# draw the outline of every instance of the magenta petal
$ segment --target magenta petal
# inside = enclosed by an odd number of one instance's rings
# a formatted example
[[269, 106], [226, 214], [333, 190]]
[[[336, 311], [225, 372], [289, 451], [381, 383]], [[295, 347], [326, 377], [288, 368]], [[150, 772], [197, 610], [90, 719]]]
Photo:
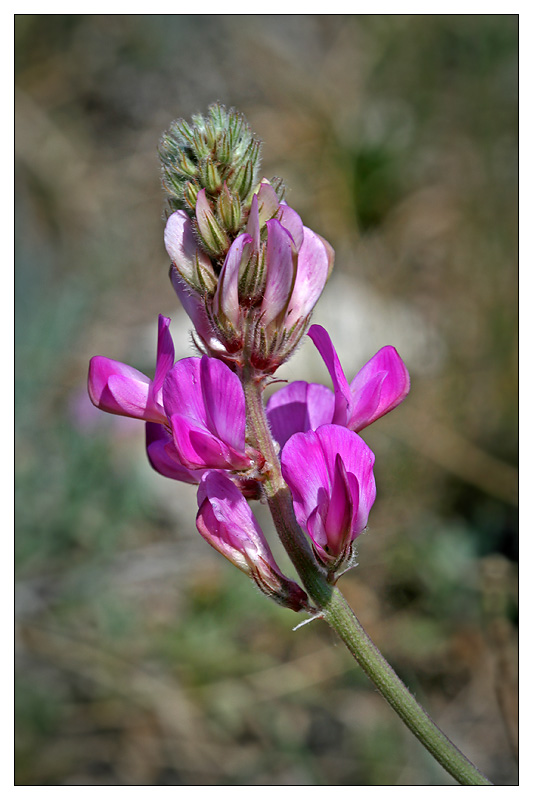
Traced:
[[207, 427], [217, 436], [237, 451], [244, 452], [246, 419], [245, 400], [244, 392], [240, 381], [236, 374], [231, 371], [229, 367], [219, 360], [204, 356], [201, 360], [200, 367], [200, 373], [203, 401], [206, 412]]
[[351, 390], [330, 337], [326, 330], [322, 326], [314, 324], [310, 327], [308, 334], [319, 351], [323, 359], [332, 379], [335, 396], [335, 410], [332, 422], [339, 425], [347, 425], [348, 422], [352, 399]]
[[197, 528], [203, 537], [229, 560], [251, 577], [262, 592], [284, 606], [297, 611], [308, 608], [307, 597], [300, 587], [281, 573], [263, 534], [251, 510], [239, 491], [224, 473], [209, 470], [203, 477], [198, 490], [198, 503]]
[[307, 529], [307, 520], [313, 512], [323, 501], [325, 491], [328, 496], [330, 480], [322, 446], [316, 432], [310, 431], [306, 433], [297, 433], [288, 440], [283, 449], [280, 457], [283, 476], [289, 487], [293, 497], [295, 514], [299, 524], [302, 528]]
[[174, 440], [180, 461], [190, 469], [226, 469], [243, 470], [250, 466], [250, 459], [243, 453], [236, 450], [212, 433], [208, 428], [204, 427], [187, 417], [175, 413], [170, 419]]
[[358, 504], [357, 500], [359, 493], [357, 483], [355, 495], [351, 496], [353, 487], [349, 482], [347, 472], [341, 455], [337, 453], [335, 461], [329, 504], [325, 525], [327, 533], [329, 547], [332, 553], [340, 556], [351, 539], [352, 527], [352, 519], [354, 515], [354, 504], [357, 509]]
[[174, 438], [181, 461], [191, 469], [200, 467], [244, 469], [250, 467], [250, 460], [245, 454], [245, 406], [244, 393], [238, 377], [220, 360], [204, 356], [200, 358], [190, 358], [179, 361], [167, 375], [163, 389], [163, 399], [166, 412], [172, 424]]
[[202, 470], [192, 471], [182, 465], [172, 438], [164, 426], [153, 423], [146, 423], [146, 448], [149, 461], [154, 470], [166, 477], [190, 484], [198, 484], [203, 473]]
[[379, 350], [358, 373], [350, 385], [351, 398], [351, 411], [348, 425], [352, 430], [359, 431], [398, 406], [406, 397], [410, 388], [410, 379], [406, 366], [394, 347], [386, 346]]
[[[376, 489], [373, 471], [375, 457], [372, 451], [359, 435], [339, 425], [325, 425], [318, 429], [316, 433], [321, 442], [328, 465], [329, 474], [333, 477], [337, 453], [341, 456], [352, 490], [356, 492], [357, 500], [354, 504], [354, 517], [352, 523], [352, 529], [357, 531], [356, 535], [366, 527], [368, 515], [376, 497]], [[354, 477], [356, 481], [351, 480], [350, 475]]]
[[[115, 412], [140, 419], [146, 419], [150, 414], [150, 380], [144, 381], [120, 374], [113, 374], [108, 378], [106, 390], [102, 395], [102, 399], [106, 397], [115, 404]], [[113, 412], [111, 408], [106, 409]], [[158, 416], [155, 411], [154, 416]], [[164, 417], [160, 421], [164, 421]]]
[[306, 530], [313, 542], [315, 546], [324, 557], [324, 560], [327, 560], [330, 548], [328, 542], [328, 536], [326, 530], [325, 520], [327, 516], [329, 501], [325, 498], [310, 514], [306, 522]]
[[275, 218], [266, 223], [268, 232], [267, 238], [266, 261], [267, 265], [265, 290], [261, 308], [263, 312], [262, 322], [267, 325], [276, 318], [287, 305], [290, 297], [294, 279], [295, 263], [293, 256], [294, 245], [289, 234]]
[[207, 427], [207, 419], [201, 385], [200, 367], [201, 357], [190, 357], [178, 361], [166, 376], [163, 386], [163, 399], [165, 410], [169, 419], [174, 414], [178, 413], [189, 418], [202, 425]]
[[319, 384], [312, 384], [302, 381], [292, 383], [273, 394], [267, 402], [266, 411], [274, 438], [282, 448], [286, 442], [294, 433], [315, 430], [321, 425], [332, 422], [334, 410], [334, 395], [330, 389]]
[[175, 354], [173, 342], [169, 329], [170, 319], [165, 317], [160, 314], [158, 321], [158, 339], [156, 368], [152, 388], [153, 396], [156, 398], [162, 387], [164, 379], [167, 373], [172, 367], [174, 363], [174, 354]]
[[148, 377], [134, 368], [117, 361], [101, 356], [96, 356], [91, 359], [88, 378], [88, 390], [90, 398], [94, 405], [109, 413], [157, 422], [165, 422], [166, 418], [162, 409], [157, 407], [150, 399], [150, 392], [151, 382]]
[[226, 524], [220, 522], [215, 513], [213, 506], [206, 497], [199, 505], [199, 509], [196, 520], [196, 525], [199, 532], [206, 541], [232, 563], [244, 572], [250, 575], [250, 569], [246, 555], [241, 549], [238, 542]]
[[215, 515], [219, 522], [235, 530], [237, 536], [241, 542], [251, 540], [259, 543], [265, 541], [264, 536], [247, 502], [232, 481], [223, 473], [215, 471], [210, 471], [203, 477], [198, 490], [198, 502], [200, 506], [207, 497], [212, 507]]
[[304, 318], [310, 314], [322, 292], [328, 277], [329, 269], [329, 260], [327, 251], [322, 239], [309, 229], [304, 227], [303, 241], [298, 253], [298, 265], [296, 279], [288, 310], [288, 321]]
[[198, 530], [207, 541], [227, 558], [246, 572], [250, 572], [251, 566], [260, 558], [275, 569], [277, 569], [271, 552], [263, 533], [248, 504], [239, 491], [225, 474], [211, 470], [202, 477], [198, 491], [198, 500], [199, 510], [197, 518]]

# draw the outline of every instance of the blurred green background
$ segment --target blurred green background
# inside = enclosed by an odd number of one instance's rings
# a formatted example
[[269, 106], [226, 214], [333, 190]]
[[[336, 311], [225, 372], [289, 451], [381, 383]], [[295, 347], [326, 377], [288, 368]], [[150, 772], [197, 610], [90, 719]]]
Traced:
[[[291, 631], [300, 618], [260, 597], [245, 577], [207, 545], [195, 531], [195, 489], [153, 474], [145, 459], [142, 425], [94, 411], [84, 392], [89, 357], [104, 354], [150, 373], [154, 368], [157, 313], [170, 315], [178, 358], [192, 354], [187, 322], [167, 279], [157, 144], [171, 120], [204, 111], [215, 99], [241, 110], [263, 142], [263, 174], [285, 177], [289, 204], [337, 250], [335, 271], [314, 316], [333, 336], [349, 379], [380, 346], [394, 343], [410, 368], [413, 389], [405, 404], [364, 433], [376, 453], [377, 498], [368, 533], [359, 539], [359, 566], [339, 583], [371, 636], [441, 727], [496, 784], [516, 785], [517, 325], [517, 16], [255, 15], [18, 15], [16, 19], [16, 571], [17, 601], [16, 782], [20, 785], [447, 785], [453, 782], [402, 725], [323, 623]], [[286, 378], [329, 381], [317, 354], [309, 341], [280, 373]], [[271, 541], [269, 522], [262, 507], [257, 511]]]

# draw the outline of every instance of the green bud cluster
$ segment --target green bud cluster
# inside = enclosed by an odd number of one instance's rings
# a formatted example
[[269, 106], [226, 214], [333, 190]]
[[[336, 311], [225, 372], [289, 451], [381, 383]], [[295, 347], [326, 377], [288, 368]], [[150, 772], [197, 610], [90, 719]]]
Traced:
[[170, 211], [184, 210], [194, 218], [196, 199], [199, 191], [205, 188], [207, 198], [212, 204], [223, 227], [230, 232], [237, 231], [243, 218], [243, 209], [251, 200], [251, 196], [257, 183], [260, 160], [261, 143], [253, 134], [244, 117], [233, 109], [227, 110], [220, 104], [214, 104], [209, 107], [207, 115], [194, 115], [191, 124], [182, 119], [174, 121], [161, 140], [159, 150], [162, 166], [162, 180]]

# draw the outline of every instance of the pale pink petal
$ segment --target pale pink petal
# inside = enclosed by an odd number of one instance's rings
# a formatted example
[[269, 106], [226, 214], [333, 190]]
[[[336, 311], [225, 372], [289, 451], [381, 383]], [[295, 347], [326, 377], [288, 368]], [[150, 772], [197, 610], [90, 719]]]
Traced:
[[275, 191], [272, 186], [267, 180], [263, 179], [263, 180], [257, 193], [253, 198], [257, 197], [258, 205], [258, 214], [260, 227], [263, 227], [267, 221], [273, 218], [278, 210], [280, 204]]
[[297, 212], [286, 204], [282, 202], [279, 207], [278, 212], [276, 216], [282, 225], [290, 234], [298, 251], [303, 244], [304, 230], [302, 222]]
[[236, 329], [239, 325], [240, 320], [239, 287], [239, 273], [243, 256], [247, 256], [244, 247], [252, 242], [252, 237], [246, 233], [238, 236], [232, 244], [228, 252], [220, 274], [213, 304], [214, 313], [218, 316], [222, 312]]
[[328, 277], [329, 269], [329, 257], [322, 239], [309, 229], [304, 227], [303, 241], [298, 253], [298, 265], [296, 279], [289, 306], [287, 316], [288, 323], [307, 316], [311, 313], [323, 290]]
[[168, 218], [165, 229], [164, 236], [165, 245], [168, 255], [182, 277], [189, 283], [195, 283], [199, 268], [212, 272], [211, 262], [208, 256], [199, 246], [194, 236], [191, 220], [185, 211], [180, 210], [175, 212]]
[[266, 260], [267, 265], [266, 274], [266, 282], [261, 309], [263, 313], [262, 321], [265, 326], [272, 322], [288, 304], [294, 280], [296, 261], [293, 257], [294, 251], [294, 245], [288, 233], [275, 218], [266, 223], [268, 232], [267, 237]]
[[257, 252], [259, 251], [260, 243], [260, 232], [261, 224], [259, 219], [258, 198], [255, 194], [252, 199], [251, 205], [246, 227], [246, 232], [251, 238], [253, 249]]

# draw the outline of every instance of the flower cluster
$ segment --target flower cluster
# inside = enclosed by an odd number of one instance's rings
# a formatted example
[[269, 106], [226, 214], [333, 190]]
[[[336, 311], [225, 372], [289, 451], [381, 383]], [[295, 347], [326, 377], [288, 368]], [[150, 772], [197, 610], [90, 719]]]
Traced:
[[245, 373], [263, 388], [268, 377], [289, 357], [308, 327], [310, 316], [332, 268], [333, 250], [321, 237], [302, 225], [299, 215], [282, 201], [272, 182], [257, 179], [260, 148], [241, 116], [215, 105], [206, 119], [197, 116], [192, 127], [179, 120], [162, 142], [163, 171], [171, 212], [165, 227], [165, 245], [171, 261], [171, 281], [195, 328], [195, 341], [201, 355], [175, 361], [169, 318], [159, 317], [156, 367], [153, 381], [132, 367], [98, 355], [90, 361], [88, 387], [91, 400], [101, 410], [145, 421], [147, 454], [152, 467], [166, 477], [198, 485], [197, 529], [210, 544], [251, 577], [262, 592], [295, 611], [310, 608], [304, 589], [281, 572], [247, 501], [262, 498], [264, 484], [273, 472], [272, 453], [279, 452], [278, 472], [291, 491], [296, 519], [312, 545], [318, 569], [332, 581], [353, 562], [353, 541], [365, 529], [376, 492], [373, 473], [374, 455], [358, 433], [402, 402], [409, 390], [409, 374], [394, 347], [383, 347], [348, 384], [329, 334], [316, 324], [308, 332], [329, 370], [334, 389], [297, 380], [272, 395], [263, 411], [275, 443], [268, 458], [250, 432], [243, 381]]

